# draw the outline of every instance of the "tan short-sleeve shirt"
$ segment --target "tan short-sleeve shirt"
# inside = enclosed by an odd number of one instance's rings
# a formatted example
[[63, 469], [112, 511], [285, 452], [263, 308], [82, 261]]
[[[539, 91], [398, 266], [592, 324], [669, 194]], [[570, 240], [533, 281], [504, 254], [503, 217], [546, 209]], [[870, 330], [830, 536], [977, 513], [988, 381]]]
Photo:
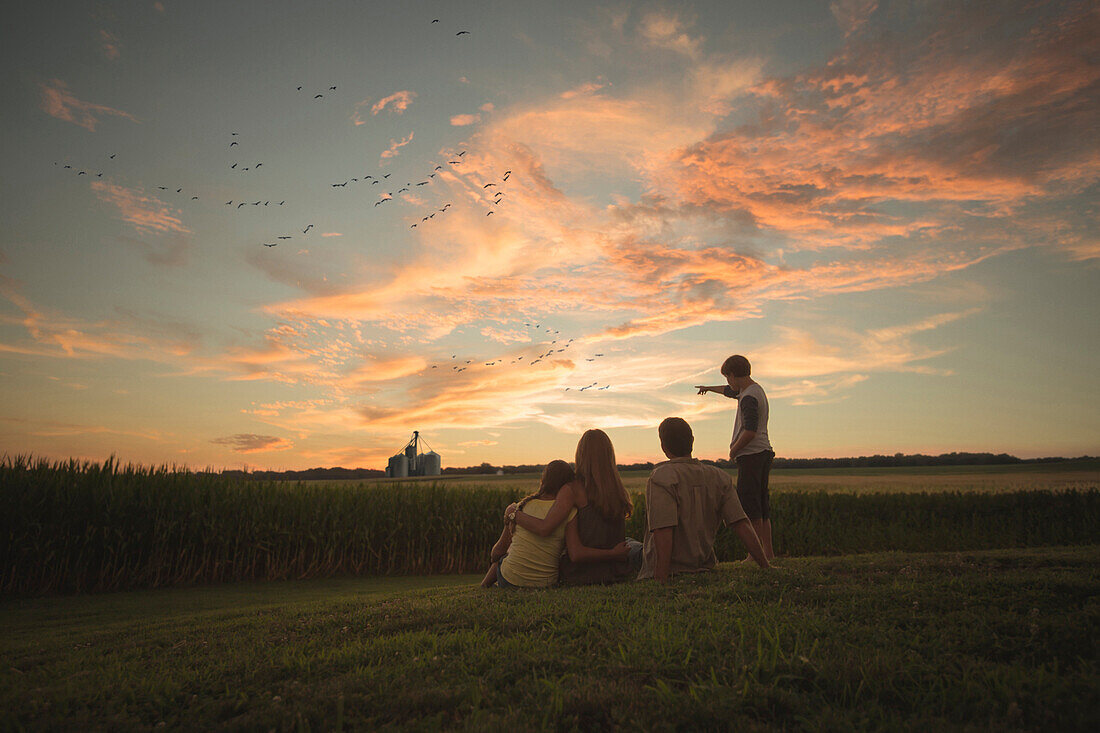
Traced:
[[718, 528], [723, 520], [730, 525], [747, 518], [736, 493], [731, 476], [717, 467], [702, 463], [695, 458], [675, 458], [656, 465], [647, 483], [646, 494], [647, 529], [644, 543], [643, 564], [638, 579], [652, 578], [656, 557], [656, 550], [652, 536], [652, 530], [673, 527], [671, 573], [700, 571], [712, 568], [716, 562], [714, 542]]

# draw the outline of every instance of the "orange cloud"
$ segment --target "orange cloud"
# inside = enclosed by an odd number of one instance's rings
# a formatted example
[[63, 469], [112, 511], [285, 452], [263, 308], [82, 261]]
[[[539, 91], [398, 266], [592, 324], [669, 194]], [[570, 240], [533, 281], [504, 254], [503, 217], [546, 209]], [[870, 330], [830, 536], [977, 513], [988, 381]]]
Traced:
[[262, 452], [268, 452], [286, 450], [293, 447], [293, 443], [286, 439], [274, 436], [251, 434], [237, 434], [213, 439], [209, 442], [214, 444], [230, 446], [232, 451], [244, 454]]
[[56, 78], [47, 83], [40, 83], [41, 99], [41, 109], [55, 118], [74, 123], [90, 131], [94, 131], [101, 115], [111, 115], [125, 118], [136, 123], [141, 122], [129, 113], [106, 106], [83, 101], [72, 95], [65, 83]]
[[603, 82], [588, 82], [561, 93], [560, 96], [563, 99], [571, 99], [578, 96], [585, 96], [590, 95], [610, 85], [609, 83]]
[[453, 126], [467, 126], [480, 122], [481, 117], [477, 114], [460, 114], [450, 117], [450, 124]]

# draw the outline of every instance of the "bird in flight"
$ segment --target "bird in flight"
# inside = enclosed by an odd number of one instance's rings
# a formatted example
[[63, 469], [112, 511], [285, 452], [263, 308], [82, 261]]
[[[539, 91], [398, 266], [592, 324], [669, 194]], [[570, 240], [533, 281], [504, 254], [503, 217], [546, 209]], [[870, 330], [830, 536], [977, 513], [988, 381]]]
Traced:
[[238, 209], [247, 204], [244, 202], [242, 202], [237, 205], [237, 207]]
[[512, 171], [508, 169], [503, 175], [503, 180], [507, 182], [508, 178]]
[[279, 236], [278, 239], [285, 240], [291, 239], [293, 237], [289, 236]]
[[296, 86], [298, 87], [296, 89], [300, 91], [304, 87], [300, 86]]
[[265, 247], [272, 247], [277, 246], [277, 243], [263, 243]]
[[260, 163], [255, 164], [255, 168], [261, 167], [263, 165], [261, 161]]
[[465, 150], [464, 150], [458, 154], [458, 157], [461, 157], [465, 155], [467, 151]]
[[431, 24], [438, 23], [441, 21], [438, 19], [433, 19], [431, 22]]
[[490, 211], [486, 213], [486, 215], [487, 217], [492, 215], [495, 212], [491, 211]]
[[314, 224], [310, 224], [303, 230], [303, 234], [304, 233], [308, 232], [309, 229], [313, 228]]
[[488, 183], [484, 185], [483, 184], [483, 189], [490, 187], [494, 187], [497, 185], [494, 183]]
[[115, 158], [117, 154], [113, 154], [109, 156], [109, 159], [113, 159]]
[[237, 163], [233, 163], [235, 164], [231, 165], [231, 169], [235, 169], [237, 165]]
[[225, 205], [232, 205], [233, 201], [232, 200], [225, 202]]
[[466, 34], [464, 35], [468, 35], [471, 33], [468, 31], [461, 31], [457, 33], [456, 32], [456, 36], [460, 36]]
[[200, 197], [196, 196], [192, 196], [191, 199], [192, 200], [196, 200]]
[[240, 144], [236, 141], [232, 141], [229, 146], [231, 147], [235, 145], [239, 145]]
[[156, 187], [160, 190], [167, 190], [167, 187], [161, 186]]
[[323, 98], [323, 95], [321, 94], [317, 94], [314, 98], [314, 99], [318, 99]]
[[334, 85], [329, 87], [329, 90], [335, 90], [338, 88]]

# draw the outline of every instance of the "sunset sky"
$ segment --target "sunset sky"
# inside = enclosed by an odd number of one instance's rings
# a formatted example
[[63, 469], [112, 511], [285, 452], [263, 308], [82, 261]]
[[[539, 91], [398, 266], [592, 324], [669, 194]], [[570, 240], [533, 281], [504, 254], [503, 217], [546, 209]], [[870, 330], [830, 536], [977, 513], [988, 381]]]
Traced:
[[655, 427], [665, 416], [684, 416], [695, 428], [697, 457], [726, 457], [736, 403], [691, 388], [724, 383], [718, 367], [731, 353], [745, 354], [771, 401], [770, 435], [778, 456], [801, 457], [906, 452], [1001, 451], [1023, 456], [1100, 454], [1100, 11], [1093, 2], [546, 2], [25, 2], [5, 14], [0, 265], [0, 452], [221, 468], [381, 467], [418, 429], [447, 466], [571, 460], [578, 436], [592, 426], [609, 432], [621, 462], [661, 460]]

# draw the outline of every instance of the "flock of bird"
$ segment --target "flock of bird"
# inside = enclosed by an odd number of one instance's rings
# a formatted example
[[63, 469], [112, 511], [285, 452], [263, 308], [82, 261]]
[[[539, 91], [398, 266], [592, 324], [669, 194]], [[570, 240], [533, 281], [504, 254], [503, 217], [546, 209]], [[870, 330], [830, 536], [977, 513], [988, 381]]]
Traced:
[[[495, 208], [508, 196], [503, 187], [512, 175], [512, 170], [505, 170], [498, 179], [482, 183], [482, 201], [486, 206], [485, 217], [492, 216]], [[394, 191], [386, 191], [372, 204], [376, 208], [404, 193], [412, 193], [416, 188], [430, 185], [444, 168], [444, 163], [438, 163], [418, 181], [408, 181]], [[265, 165], [263, 161], [251, 162], [244, 166], [239, 154], [243, 151], [239, 132], [232, 131], [227, 148], [238, 153], [238, 160], [227, 161], [228, 169], [236, 173], [257, 172]], [[392, 173], [356, 175], [338, 183], [330, 183], [331, 189], [346, 189], [349, 184], [390, 187]], [[542, 344], [547, 349], [526, 362], [532, 366], [571, 348], [575, 339], [571, 338], [560, 343], [558, 338]], [[230, 199], [223, 205], [238, 210], [244, 207], [285, 206], [286, 199], [274, 202], [270, 199], [244, 200]], [[414, 229], [449, 211], [454, 204], [447, 201], [441, 208], [433, 209], [408, 227]], [[72, 170], [74, 175], [103, 178], [103, 171], [75, 167], [65, 162], [63, 169]], [[598, 386], [598, 381], [578, 388], [565, 387], [564, 391], [584, 392], [591, 389], [608, 390], [612, 385]], [[546, 327], [538, 323], [522, 324], [550, 336], [560, 335], [560, 330]], [[293, 239], [294, 234], [282, 234], [275, 237], [275, 242], [262, 242], [263, 247], [275, 247], [281, 242]], [[463, 150], [444, 162], [449, 166], [460, 166], [467, 151]], [[325, 92], [337, 92], [337, 84], [332, 84], [322, 91], [318, 91], [311, 96], [314, 101], [325, 99]], [[181, 194], [185, 191], [182, 186], [167, 186], [157, 185], [156, 190]], [[463, 372], [474, 362], [467, 359], [463, 365], [454, 364], [451, 368], [456, 372]], [[483, 363], [487, 367], [505, 364], [505, 357]], [[316, 226], [311, 222], [300, 231], [306, 236]], [[509, 360], [511, 364], [522, 363], [525, 357], [519, 356]], [[591, 362], [605, 355], [598, 353], [584, 360]], [[297, 85], [295, 91], [309, 94], [304, 85]], [[471, 35], [469, 30], [459, 30], [455, 36]], [[113, 161], [118, 153], [113, 153], [105, 157]], [[190, 201], [199, 201], [199, 195], [191, 195]], [[432, 19], [431, 24], [440, 23], [440, 19]], [[437, 364], [430, 367], [435, 370], [441, 366]], [[457, 354], [452, 354], [452, 360], [457, 360]], [[61, 162], [54, 162], [54, 166], [61, 166]]]
[[[562, 341], [562, 346], [558, 347], [559, 339], [552, 339], [548, 345], [544, 341], [542, 346], [549, 346], [546, 351], [537, 355], [526, 363], [533, 365], [547, 359], [555, 353], [563, 353], [573, 345], [575, 338], [570, 338], [566, 341]], [[591, 389], [605, 390], [611, 388], [610, 383], [599, 388], [598, 381], [579, 388], [565, 387], [563, 391], [573, 391], [581, 392]], [[548, 328], [544, 328], [542, 324], [524, 322], [524, 327], [534, 328], [548, 335], [559, 335], [561, 330]], [[459, 373], [467, 370], [473, 364], [473, 360], [465, 360], [462, 365], [456, 364], [451, 366], [452, 371]], [[506, 358], [500, 358], [487, 362], [483, 362], [482, 365], [488, 367], [504, 364]], [[606, 355], [602, 353], [597, 353], [590, 357], [585, 357], [585, 361], [591, 362]], [[525, 357], [521, 355], [508, 361], [511, 364], [522, 363]], [[433, 364], [429, 369], [436, 369], [447, 364]], [[451, 354], [452, 361], [459, 359], [457, 354]]]

